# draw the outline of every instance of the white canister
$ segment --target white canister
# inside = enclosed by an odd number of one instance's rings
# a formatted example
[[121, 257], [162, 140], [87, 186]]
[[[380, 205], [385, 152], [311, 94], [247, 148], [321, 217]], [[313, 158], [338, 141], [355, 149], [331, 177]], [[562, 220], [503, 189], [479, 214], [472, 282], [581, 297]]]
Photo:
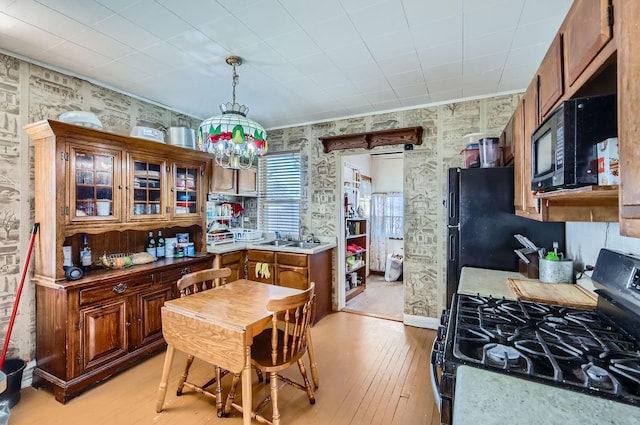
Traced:
[[554, 283], [572, 283], [574, 275], [573, 270], [573, 260], [569, 259], [565, 259], [557, 261], [544, 259], [539, 259], [539, 279], [541, 282]]

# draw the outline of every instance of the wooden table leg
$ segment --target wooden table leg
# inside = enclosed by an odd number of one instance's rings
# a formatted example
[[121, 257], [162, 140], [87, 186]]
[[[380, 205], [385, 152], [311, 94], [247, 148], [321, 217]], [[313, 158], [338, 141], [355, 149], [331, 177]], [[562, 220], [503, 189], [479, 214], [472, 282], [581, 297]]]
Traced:
[[158, 396], [156, 406], [156, 412], [159, 413], [162, 411], [162, 407], [165, 399], [167, 388], [168, 378], [170, 371], [174, 355], [174, 348], [172, 345], [168, 345], [166, 350], [164, 363], [161, 380], [158, 391]]
[[252, 395], [251, 372], [251, 346], [247, 345], [245, 349], [245, 364], [244, 368], [242, 372], [242, 395], [243, 417], [243, 425], [251, 425], [252, 403]]
[[312, 378], [314, 385], [315, 389], [319, 389], [319, 379], [313, 346], [310, 329], [309, 327], [307, 330], [307, 352], [309, 359]]

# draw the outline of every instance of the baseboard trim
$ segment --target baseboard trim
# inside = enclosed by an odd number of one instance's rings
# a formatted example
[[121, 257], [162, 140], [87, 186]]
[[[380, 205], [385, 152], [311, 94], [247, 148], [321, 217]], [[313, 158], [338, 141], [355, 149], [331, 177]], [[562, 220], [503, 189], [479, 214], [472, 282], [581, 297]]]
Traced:
[[432, 329], [437, 329], [440, 324], [439, 318], [434, 318], [414, 315], [404, 314], [403, 322], [405, 325], [423, 328]]

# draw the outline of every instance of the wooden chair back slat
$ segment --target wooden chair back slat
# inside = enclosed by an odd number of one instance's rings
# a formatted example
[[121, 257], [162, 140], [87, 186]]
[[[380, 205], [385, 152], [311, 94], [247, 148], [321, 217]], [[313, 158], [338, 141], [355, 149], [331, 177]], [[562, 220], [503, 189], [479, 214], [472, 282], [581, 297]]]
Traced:
[[312, 282], [309, 288], [302, 293], [280, 299], [275, 299], [268, 301], [266, 308], [274, 314], [272, 314], [271, 356], [273, 366], [296, 359], [299, 353], [306, 349], [306, 333], [312, 320], [315, 284]]
[[177, 281], [177, 288], [181, 297], [193, 294], [226, 284], [226, 278], [231, 275], [231, 269], [227, 268], [220, 268], [218, 269], [208, 269], [195, 272], [185, 275]]

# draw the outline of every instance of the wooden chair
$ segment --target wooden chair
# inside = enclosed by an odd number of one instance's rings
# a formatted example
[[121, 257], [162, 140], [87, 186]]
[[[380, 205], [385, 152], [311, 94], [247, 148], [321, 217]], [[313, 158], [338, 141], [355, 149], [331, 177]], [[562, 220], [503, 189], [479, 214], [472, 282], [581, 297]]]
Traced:
[[[305, 366], [302, 358], [307, 348], [307, 337], [312, 319], [314, 296], [314, 282], [303, 293], [279, 299], [270, 300], [265, 307], [272, 313], [272, 326], [254, 338], [251, 348], [252, 366], [268, 374], [270, 385], [270, 394], [252, 410], [252, 417], [263, 423], [274, 425], [280, 425], [280, 413], [278, 407], [278, 399], [279, 381], [283, 382], [306, 392], [311, 404], [315, 404], [314, 390], [308, 378]], [[234, 374], [233, 380], [225, 405], [224, 414], [228, 416], [231, 406], [242, 412], [242, 406], [234, 402], [237, 385], [240, 379], [240, 374]], [[277, 373], [297, 364], [303, 380], [303, 384], [295, 382]], [[272, 403], [272, 420], [258, 414], [271, 401]]]
[[[177, 288], [181, 297], [186, 296], [217, 287], [226, 284], [226, 278], [231, 275], [231, 269], [227, 268], [219, 269], [208, 269], [191, 273], [184, 276], [177, 281]], [[177, 396], [181, 395], [184, 387], [190, 388], [196, 392], [211, 397], [216, 400], [217, 416], [222, 417], [223, 411], [221, 378], [228, 372], [222, 370], [219, 366], [215, 366], [215, 376], [203, 385], [196, 384], [187, 380], [189, 371], [194, 359], [194, 355], [189, 355], [187, 359], [184, 371], [179, 381], [177, 391]], [[216, 383], [216, 391], [214, 394], [206, 389]]]

